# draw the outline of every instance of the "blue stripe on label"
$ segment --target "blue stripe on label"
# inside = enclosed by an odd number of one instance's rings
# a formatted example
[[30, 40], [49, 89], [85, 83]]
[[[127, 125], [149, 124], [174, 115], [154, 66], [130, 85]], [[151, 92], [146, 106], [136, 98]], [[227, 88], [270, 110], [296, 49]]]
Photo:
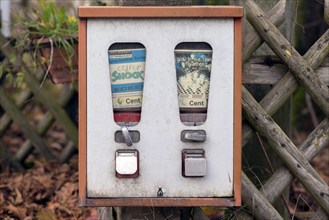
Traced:
[[133, 83], [121, 84], [113, 85], [111, 86], [112, 92], [112, 94], [118, 93], [135, 92], [139, 92], [143, 91], [143, 82], [138, 82], [140, 83]]
[[[126, 55], [128, 55], [131, 57], [125, 57], [111, 58], [111, 54], [109, 50], [109, 64], [121, 64], [137, 62], [145, 62], [146, 58], [146, 51], [145, 49], [137, 50], [131, 50], [131, 51], [128, 49], [124, 51], [130, 51], [131, 53]], [[123, 53], [122, 55], [124, 55]]]

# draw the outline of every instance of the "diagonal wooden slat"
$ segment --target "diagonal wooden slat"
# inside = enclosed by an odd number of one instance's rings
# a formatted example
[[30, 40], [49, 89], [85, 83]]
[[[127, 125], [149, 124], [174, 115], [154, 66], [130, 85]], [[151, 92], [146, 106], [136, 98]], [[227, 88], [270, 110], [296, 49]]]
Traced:
[[75, 152], [77, 152], [78, 149], [77, 148], [72, 141], [69, 141], [69, 142], [65, 148], [64, 148], [59, 156], [59, 161], [62, 163], [67, 162]]
[[19, 127], [20, 127], [25, 136], [30, 139], [34, 146], [36, 146], [42, 155], [48, 160], [55, 159], [55, 157], [50, 150], [49, 150], [44, 142], [34, 129], [25, 118], [23, 115], [10, 98], [6, 93], [4, 89], [5, 88], [0, 87], [0, 95], [1, 101], [0, 103], [5, 110]]
[[[288, 72], [272, 89], [262, 100], [260, 104], [270, 115], [274, 114], [286, 101], [292, 94], [296, 89], [298, 87], [298, 83], [293, 76]], [[328, 46], [327, 42], [329, 38], [329, 29], [309, 50], [304, 56], [308, 61], [312, 65], [315, 67], [319, 66], [324, 59], [328, 54]], [[253, 129], [249, 125], [244, 122], [243, 129], [243, 146], [248, 143], [254, 133]], [[249, 216], [245, 214], [244, 218], [247, 218]]]
[[247, 12], [247, 18], [251, 24], [256, 30], [259, 34], [264, 40], [271, 48], [289, 67], [291, 71], [300, 83], [305, 86], [306, 89], [313, 99], [328, 117], [329, 115], [329, 89], [319, 78], [311, 67], [307, 63], [302, 57], [288, 41], [284, 37], [280, 32], [269, 20], [261, 9], [257, 5], [253, 0], [247, 0], [246, 8]]
[[[21, 147], [17, 152], [15, 156], [15, 160], [21, 161], [25, 159], [32, 151], [32, 144], [30, 140], [26, 140]], [[38, 134], [42, 135], [46, 132], [54, 120], [53, 116], [48, 111], [43, 119], [36, 129]], [[66, 148], [60, 155], [60, 161], [65, 162], [72, 154], [72, 152], [75, 152], [75, 147], [77, 145], [70, 143]], [[32, 92], [28, 89], [22, 92], [17, 100], [18, 107], [23, 107], [29, 97], [31, 96]], [[6, 112], [0, 120], [1, 125], [0, 128], [0, 134], [9, 126], [12, 120]], [[7, 56], [11, 56], [11, 52], [14, 49], [8, 44], [2, 43], [1, 48], [2, 52]], [[67, 104], [72, 96], [73, 92], [71, 89], [68, 94], [64, 94], [63, 98], [60, 102], [60, 107]], [[1, 42], [6, 42], [6, 40], [1, 34], [0, 38]], [[36, 76], [42, 76], [42, 74], [36, 74]], [[10, 62], [7, 57], [8, 62]]]
[[[267, 111], [271, 114], [275, 113], [281, 106], [291, 95], [298, 85], [298, 83], [290, 73], [288, 72], [280, 81], [263, 99], [260, 103]], [[304, 56], [313, 68], [315, 68], [320, 65], [325, 57], [327, 56], [328, 52], [328, 47], [329, 31], [327, 31], [312, 47]], [[252, 128], [244, 122], [243, 137], [243, 145], [245, 145], [250, 139], [254, 133]], [[243, 219], [247, 219], [250, 217], [248, 213], [244, 212]], [[266, 219], [266, 215], [260, 219]], [[290, 171], [286, 170], [289, 175], [290, 175]], [[249, 210], [253, 211], [254, 206]], [[262, 200], [258, 202], [258, 204], [263, 202]], [[244, 45], [249, 46], [245, 42]], [[253, 202], [257, 203], [257, 199]], [[318, 212], [322, 213], [320, 209]], [[243, 193], [247, 193], [244, 190]], [[277, 193], [280, 194], [281, 191]], [[247, 60], [246, 58], [243, 60]]]
[[[46, 90], [42, 88], [40, 90], [40, 85], [35, 78], [33, 73], [18, 56], [16, 60], [15, 58], [15, 63], [11, 63], [14, 65], [19, 65], [25, 73], [25, 78], [24, 76], [25, 81], [34, 94], [37, 94], [36, 98], [50, 111], [58, 122], [62, 125], [65, 132], [75, 144], [77, 147], [78, 141], [78, 133], [77, 128], [69, 117], [63, 109], [59, 105], [55, 97], [51, 93]], [[0, 44], [0, 48], [2, 53], [4, 54], [7, 59], [13, 62], [10, 58], [13, 54], [14, 49], [10, 45], [6, 44]], [[0, 42], [6, 42], [2, 34], [0, 34]]]
[[7, 147], [1, 140], [0, 142], [0, 160], [9, 164], [15, 169], [19, 171], [23, 171], [24, 169], [24, 167], [17, 161], [11, 156], [10, 152], [8, 152]]
[[[275, 56], [256, 56], [251, 58], [243, 64], [243, 71], [242, 82], [245, 84], [257, 84], [270, 85], [274, 85], [280, 81], [281, 79], [289, 69], [285, 64], [283, 64], [281, 60]], [[328, 75], [329, 68], [324, 65], [329, 64], [329, 59], [326, 59], [315, 71], [322, 81], [329, 87], [329, 73]]]
[[[283, 77], [266, 95], [259, 104], [265, 109], [270, 116], [275, 113], [288, 99], [297, 88], [299, 84], [292, 74], [288, 71]], [[329, 40], [329, 29], [321, 37], [321, 38], [317, 40], [304, 56], [304, 57], [313, 68], [317, 68], [324, 60], [328, 56], [329, 50], [328, 44]], [[245, 146], [251, 139], [254, 133], [252, 128], [248, 124], [244, 123], [242, 131], [243, 136], [242, 139], [242, 146]]]
[[[243, 63], [247, 61], [252, 55], [255, 50], [261, 46], [264, 41], [263, 40], [254, 29], [250, 29], [243, 39]], [[270, 20], [275, 26], [279, 26], [283, 23], [285, 15], [285, 6], [286, 0], [280, 0], [267, 14], [267, 16]]]
[[[12, 121], [8, 113], [4, 113], [4, 114], [0, 119], [0, 137], [3, 134], [10, 125]], [[25, 89], [27, 90], [22, 91], [18, 96], [16, 103], [17, 107], [22, 108], [24, 106], [25, 102], [32, 94], [30, 90], [29, 89]]]
[[[298, 84], [291, 75], [286, 74], [286, 75], [276, 87], [272, 89], [272, 95], [271, 93], [267, 94], [265, 98], [261, 101], [264, 103], [268, 102], [272, 102], [274, 96], [275, 97], [281, 97], [276, 95], [281, 92], [279, 91], [283, 92], [280, 94], [286, 94], [286, 98], [282, 99], [285, 100], [291, 95], [293, 91], [297, 88]], [[328, 30], [308, 52], [304, 57], [310, 58], [308, 59], [312, 61], [314, 61], [310, 63], [314, 65], [319, 65], [327, 54], [328, 52]], [[244, 139], [244, 144], [246, 144], [248, 140], [252, 135], [252, 128], [251, 130], [249, 126], [244, 126], [243, 132], [244, 136], [243, 141]], [[288, 89], [291, 88], [289, 91], [291, 91], [289, 94], [285, 93], [283, 89], [282, 91], [282, 86], [279, 86], [280, 84], [284, 86], [286, 84]], [[262, 105], [264, 108], [268, 107], [268, 110], [274, 109], [270, 107], [272, 107], [273, 106], [267, 104], [266, 105]], [[277, 102], [273, 107], [278, 108], [282, 105], [277, 105]], [[288, 81], [284, 78], [292, 78], [292, 80]], [[291, 84], [294, 84], [293, 88], [291, 86]], [[290, 83], [285, 83], [287, 82], [291, 82]], [[321, 213], [321, 210], [318, 211]]]
[[[42, 136], [43, 136], [50, 127], [55, 120], [51, 113], [49, 112], [47, 112], [44, 117], [41, 121], [36, 128], [38, 134]], [[26, 159], [26, 158], [33, 149], [33, 148], [32, 144], [30, 140], [26, 140], [22, 145], [18, 151], [16, 153], [15, 157], [18, 161], [22, 161]], [[62, 99], [59, 105], [62, 106], [62, 107], [67, 105], [74, 92], [73, 90], [70, 90], [68, 93], [64, 94]]]
[[256, 130], [267, 137], [272, 148], [280, 157], [284, 163], [294, 175], [305, 187], [308, 191], [324, 210], [325, 212], [329, 214], [329, 197], [325, 196], [329, 194], [329, 188], [301, 153], [281, 129], [274, 121], [254, 99], [250, 93], [244, 88], [242, 90], [242, 102], [244, 115]]
[[[254, 216], [258, 219], [264, 219], [264, 217], [267, 219], [277, 219], [275, 220], [283, 219], [277, 211], [267, 200], [258, 190], [255, 186], [250, 180], [245, 173], [242, 173], [242, 190], [243, 188], [242, 198], [243, 204], [253, 211]], [[254, 203], [257, 201], [263, 201], [261, 202]]]
[[[20, 108], [21, 109], [27, 104], [27, 100], [32, 96], [32, 93], [30, 89], [28, 88], [26, 88], [18, 94], [18, 96], [16, 100], [16, 106]], [[0, 136], [2, 135], [5, 130], [9, 127], [12, 121], [12, 120], [8, 114], [6, 112], [0, 119]], [[42, 75], [41, 71], [38, 71], [36, 74], [38, 82], [39, 81], [40, 81], [43, 74]], [[5, 59], [5, 62], [11, 62], [7, 59]], [[1, 35], [0, 37], [1, 39]]]
[[[262, 194], [268, 201], [268, 202], [272, 204], [279, 198], [282, 193], [289, 185], [294, 178], [288, 169], [284, 166], [280, 167], [261, 188], [260, 191], [255, 191], [243, 190], [244, 197], [248, 198], [252, 198], [253, 203], [244, 203], [245, 207], [253, 213], [257, 213], [263, 202], [262, 198], [257, 194]], [[307, 160], [311, 160], [318, 152], [329, 144], [329, 136], [327, 135], [329, 132], [329, 120], [327, 117], [307, 138], [301, 145], [299, 149], [302, 151]], [[250, 219], [253, 217], [243, 209], [241, 209], [238, 216], [242, 219]], [[266, 219], [266, 216], [268, 216], [267, 210], [261, 210], [260, 214], [262, 214], [259, 219]], [[316, 215], [320, 215], [322, 212], [319, 210]]]
[[[328, 137], [329, 129], [329, 120], [327, 117], [308, 137], [301, 145], [299, 149], [303, 154], [305, 158], [309, 161], [318, 153], [325, 147], [329, 144], [329, 135]], [[266, 197], [272, 204], [276, 200], [278, 195], [286, 188], [288, 187], [290, 183], [293, 179], [293, 177], [287, 168], [283, 166], [276, 171], [264, 185], [263, 188], [265, 192]]]
[[[327, 117], [308, 137], [300, 146], [299, 150], [302, 151], [305, 158], [309, 161], [325, 147], [329, 144], [329, 120]], [[293, 176], [287, 168], [283, 166], [277, 170], [263, 186], [263, 190], [266, 197], [270, 203], [274, 203], [280, 194], [288, 187], [293, 179]], [[316, 216], [321, 216], [325, 217], [326, 215], [319, 209], [315, 215]], [[324, 218], [314, 218], [317, 219], [326, 219]]]
[[56, 120], [58, 122], [61, 124], [65, 132], [69, 137], [77, 146], [78, 142], [78, 132], [76, 127], [64, 110], [58, 103], [53, 95], [46, 90], [42, 88], [40, 89], [39, 84], [29, 69], [25, 64], [22, 64], [23, 68], [26, 72], [25, 77], [25, 81], [33, 92], [35, 94], [37, 94], [36, 99], [40, 101], [47, 110], [51, 112]]
[[320, 208], [318, 208], [318, 209], [309, 220], [319, 220], [328, 219], [328, 215]]

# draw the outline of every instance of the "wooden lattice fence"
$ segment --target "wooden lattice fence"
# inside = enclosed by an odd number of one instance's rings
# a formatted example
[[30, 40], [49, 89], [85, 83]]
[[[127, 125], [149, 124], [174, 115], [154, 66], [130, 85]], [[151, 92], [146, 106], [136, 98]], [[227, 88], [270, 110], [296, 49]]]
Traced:
[[[329, 49], [329, 30], [326, 31], [308, 51], [304, 56], [300, 55], [284, 36], [280, 32], [277, 27], [283, 23], [290, 1], [280, 0], [266, 15], [253, 0], [247, 0], [245, 7], [247, 19], [254, 29], [249, 31], [243, 38], [243, 83], [254, 84], [272, 84], [273, 88], [258, 103], [245, 87], [243, 87], [242, 94], [243, 116], [244, 114], [242, 145], [245, 146], [257, 132], [265, 137], [269, 145], [283, 161], [284, 166], [276, 170], [263, 186], [259, 190], [246, 175], [242, 173], [242, 187], [243, 207], [235, 212], [236, 219], [250, 219], [254, 217], [258, 219], [284, 219], [272, 205], [289, 185], [295, 177], [299, 180], [320, 206], [311, 219], [327, 219], [329, 212], [329, 190], [328, 185], [313, 168], [309, 162], [317, 153], [329, 143], [329, 61], [328, 57]], [[15, 155], [5, 154], [13, 166], [21, 168], [20, 162], [24, 160], [35, 146], [46, 159], [56, 159], [64, 162], [69, 158], [77, 145], [77, 128], [68, 116], [63, 107], [67, 104], [75, 91], [71, 90], [63, 96], [61, 101], [57, 100], [46, 90], [39, 91], [39, 82], [24, 63], [20, 61], [12, 64], [22, 68], [25, 73], [25, 80], [29, 89], [21, 93], [16, 100], [12, 100], [4, 89], [0, 87], [1, 105], [6, 112], [0, 119], [0, 137], [13, 120], [19, 125], [28, 140], [24, 143]], [[274, 121], [271, 116], [289, 99], [298, 86], [303, 86], [307, 92], [318, 106], [327, 116], [299, 147], [295, 146], [290, 139]], [[55, 120], [62, 125], [71, 141], [63, 151], [59, 157], [55, 157], [46, 146], [42, 137]], [[35, 97], [47, 108], [48, 112], [42, 121], [37, 127], [32, 127], [20, 110], [32, 94], [39, 94]], [[264, 42], [271, 48], [277, 57], [270, 57], [276, 64], [273, 68], [263, 64], [268, 57], [262, 57], [250, 58], [253, 53]], [[10, 58], [14, 51], [1, 37], [1, 51], [7, 57], [5, 62], [10, 63]], [[325, 15], [328, 25], [328, 0], [325, 0]], [[0, 149], [5, 150], [6, 146], [0, 141]]]
[[[289, 1], [281, 1], [266, 15], [253, 0], [248, 0], [246, 3], [246, 14], [249, 22], [257, 32], [252, 31], [245, 36], [244, 41], [244, 47], [243, 62], [247, 61], [256, 48], [264, 41], [285, 64], [287, 69], [278, 69], [278, 72], [286, 72], [281, 78], [265, 96], [262, 100], [258, 103], [248, 91], [243, 86], [242, 97], [243, 113], [248, 122], [244, 122], [243, 127], [243, 147], [251, 138], [254, 132], [258, 132], [266, 137], [270, 146], [281, 158], [285, 165], [277, 170], [265, 184], [259, 189], [256, 188], [247, 176], [243, 172], [242, 181], [242, 194], [244, 207], [249, 210], [241, 209], [236, 216], [237, 219], [247, 219], [253, 216], [259, 219], [281, 219], [283, 218], [272, 205], [280, 196], [282, 192], [286, 189], [294, 178], [298, 179], [317, 202], [320, 206], [319, 210], [313, 215], [311, 219], [326, 219], [329, 214], [329, 190], [328, 185], [316, 172], [308, 161], [312, 159], [323, 147], [327, 146], [329, 139], [329, 125], [328, 118], [324, 119], [320, 124], [298, 148], [292, 142], [271, 117], [288, 99], [297, 88], [300, 85], [304, 87], [325, 114], [329, 117], [329, 92], [327, 79], [329, 74], [328, 67], [320, 68], [322, 71], [315, 72], [328, 55], [329, 49], [329, 29], [325, 32], [303, 57], [297, 52], [291, 44], [287, 41], [276, 27], [281, 24], [284, 17], [282, 5], [288, 5]], [[248, 67], [244, 66], [244, 83], [249, 71], [256, 75], [257, 69], [252, 69], [252, 61]], [[263, 81], [258, 77], [261, 83]]]
[[[58, 101], [55, 96], [45, 88], [41, 86], [40, 77], [44, 74], [42, 69], [37, 72], [33, 72], [29, 66], [25, 63], [23, 61], [21, 56], [16, 56], [15, 50], [3, 36], [0, 36], [1, 51], [5, 58], [3, 62], [3, 69], [6, 69], [6, 65], [24, 73], [24, 80], [28, 88], [22, 91], [14, 98], [10, 96], [6, 90], [4, 84], [0, 88], [0, 101], [1, 106], [5, 112], [0, 119], [0, 137], [4, 134], [6, 130], [13, 122], [17, 124], [25, 136], [26, 140], [17, 151], [14, 155], [9, 154], [7, 148], [1, 140], [0, 143], [1, 154], [2, 158], [10, 162], [17, 169], [22, 170], [23, 168], [21, 164], [33, 151], [33, 147], [37, 148], [44, 158], [48, 160], [57, 160], [61, 162], [64, 162], [68, 160], [76, 150], [78, 145], [78, 134], [77, 127], [73, 121], [65, 110], [65, 106], [67, 106], [76, 91], [72, 86], [68, 85], [71, 89], [64, 89]], [[55, 156], [45, 142], [43, 137], [56, 120], [61, 126], [70, 140], [66, 146], [58, 156]], [[47, 111], [42, 120], [34, 127], [30, 124], [26, 116], [22, 112], [22, 110], [26, 104], [31, 103], [40, 103]], [[9, 59], [14, 56], [15, 56], [15, 59]], [[6, 73], [4, 72], [3, 77], [4, 78]]]

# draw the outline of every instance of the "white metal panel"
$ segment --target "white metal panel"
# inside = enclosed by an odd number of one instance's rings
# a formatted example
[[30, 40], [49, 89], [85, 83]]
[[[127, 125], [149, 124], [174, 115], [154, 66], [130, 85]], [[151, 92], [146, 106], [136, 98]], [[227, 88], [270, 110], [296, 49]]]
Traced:
[[[220, 19], [89, 19], [87, 23], [87, 197], [156, 197], [158, 189], [162, 188], [165, 197], [224, 197], [233, 196], [233, 92], [234, 20], [230, 18]], [[129, 148], [123, 144], [114, 142], [114, 133], [121, 128], [114, 122], [111, 97], [111, 88], [107, 50], [110, 45], [117, 42], [140, 42], [146, 47], [146, 63], [141, 123], [129, 129], [140, 131], [140, 142], [133, 145], [139, 152], [139, 160], [140, 176], [135, 179], [120, 179], [115, 176], [115, 150]], [[180, 122], [178, 102], [174, 53], [175, 46], [182, 42], [207, 42], [213, 47], [213, 56], [207, 121], [203, 125], [194, 127], [186, 126]], [[186, 178], [182, 176], [182, 164], [181, 151], [187, 148], [201, 148], [205, 150], [205, 156], [207, 160], [207, 175], [200, 178]], [[181, 130], [202, 129], [206, 131], [207, 139], [204, 143], [184, 143], [180, 140]]]
[[0, 1], [0, 19], [1, 19], [0, 23], [2, 24], [1, 31], [5, 38], [6, 36], [7, 38], [11, 36], [11, 30], [10, 32], [11, 24], [11, 1]]

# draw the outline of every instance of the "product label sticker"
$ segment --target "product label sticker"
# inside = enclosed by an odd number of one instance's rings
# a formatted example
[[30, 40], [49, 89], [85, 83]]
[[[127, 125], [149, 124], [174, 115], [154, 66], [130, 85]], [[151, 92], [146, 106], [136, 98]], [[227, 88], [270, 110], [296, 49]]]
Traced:
[[141, 107], [142, 101], [142, 96], [144, 81], [144, 77], [146, 54], [146, 49], [123, 49], [121, 50], [109, 50], [109, 62], [110, 68], [111, 86], [113, 106], [115, 110], [116, 109], [135, 107]]
[[208, 96], [209, 94], [210, 76], [212, 57], [212, 50], [175, 50], [175, 60], [177, 77], [177, 81], [179, 104], [179, 108], [207, 108]]

